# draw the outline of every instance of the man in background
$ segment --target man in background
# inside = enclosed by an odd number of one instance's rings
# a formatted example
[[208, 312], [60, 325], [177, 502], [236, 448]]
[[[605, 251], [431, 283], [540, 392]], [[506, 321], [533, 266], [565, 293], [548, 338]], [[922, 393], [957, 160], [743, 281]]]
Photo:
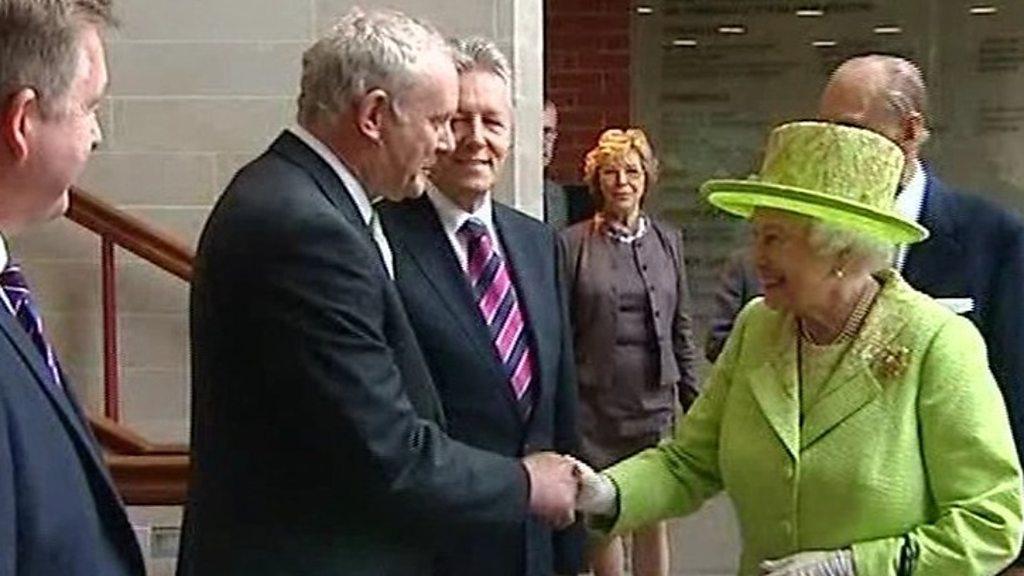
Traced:
[[543, 135], [543, 165], [545, 173], [543, 182], [544, 206], [544, 221], [557, 231], [567, 226], [569, 222], [569, 203], [566, 191], [562, 185], [552, 180], [547, 173], [548, 168], [553, 158], [558, 136], [558, 112], [553, 100], [545, 99], [542, 117]]

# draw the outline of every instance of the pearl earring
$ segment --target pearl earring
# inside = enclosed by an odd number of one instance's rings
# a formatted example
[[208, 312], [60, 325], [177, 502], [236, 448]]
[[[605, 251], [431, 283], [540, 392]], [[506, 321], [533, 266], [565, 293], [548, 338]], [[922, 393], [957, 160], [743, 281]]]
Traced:
[[845, 277], [845, 272], [842, 268], [838, 268], [833, 271], [836, 278], [841, 279]]

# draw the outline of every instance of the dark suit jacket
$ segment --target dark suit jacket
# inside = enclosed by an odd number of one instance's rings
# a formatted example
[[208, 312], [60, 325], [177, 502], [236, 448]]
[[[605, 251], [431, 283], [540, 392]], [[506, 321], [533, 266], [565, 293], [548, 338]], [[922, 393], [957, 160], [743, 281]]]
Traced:
[[915, 288], [935, 298], [974, 298], [974, 310], [965, 314], [978, 328], [986, 342], [990, 367], [1006, 401], [1019, 455], [1024, 461], [1024, 226], [1015, 215], [983, 198], [953, 190], [929, 173], [925, 198], [920, 221], [932, 234], [927, 240], [910, 248], [903, 273], [906, 280]]
[[744, 248], [734, 252], [722, 266], [719, 275], [718, 285], [715, 290], [712, 311], [709, 318], [709, 328], [705, 343], [705, 357], [713, 364], [722, 351], [737, 316], [747, 302], [763, 293], [748, 249]]
[[220, 576], [300, 575], [419, 575], [432, 573], [436, 536], [461, 525], [519, 525], [526, 519], [529, 483], [520, 462], [451, 441], [442, 430], [442, 412], [431, 378], [394, 285], [387, 276], [373, 239], [337, 175], [324, 160], [291, 133], [284, 133], [263, 155], [240, 171], [218, 201], [201, 236], [191, 294], [193, 467], [178, 574]]
[[[980, 197], [953, 190], [929, 173], [920, 221], [930, 232], [928, 240], [910, 246], [902, 274], [911, 286], [935, 298], [973, 298], [974, 310], [965, 314], [979, 329], [987, 344], [989, 364], [1005, 398], [1019, 454], [1024, 461], [1024, 318], [1024, 228], [1018, 218], [1006, 210]], [[735, 257], [729, 261], [717, 297], [719, 301], [708, 339], [723, 342], [731, 329], [733, 320], [746, 301], [761, 294], [761, 288], [748, 258]]]
[[[545, 225], [502, 204], [494, 203], [494, 220], [528, 328], [528, 338], [537, 367], [532, 384], [536, 400], [529, 421], [524, 421], [468, 282], [430, 200], [426, 197], [378, 208], [395, 254], [396, 281], [415, 333], [422, 344], [432, 376], [437, 385], [453, 437], [483, 449], [513, 457], [544, 450], [577, 453], [575, 377], [563, 289], [558, 277], [557, 246], [553, 232]], [[582, 571], [583, 531], [581, 525], [556, 534], [540, 521], [532, 517], [523, 524], [495, 527], [487, 531], [469, 530], [453, 532], [438, 562], [437, 575], [541, 576]]]
[[121, 502], [109, 477], [94, 439], [65, 378], [67, 393], [57, 390], [43, 358], [13, 316], [5, 309], [0, 309], [0, 576], [142, 576], [145, 572], [142, 556]]
[[569, 205], [568, 194], [561, 184], [546, 178], [543, 181], [543, 193], [544, 221], [555, 230], [560, 230], [564, 228], [568, 225], [569, 211]]

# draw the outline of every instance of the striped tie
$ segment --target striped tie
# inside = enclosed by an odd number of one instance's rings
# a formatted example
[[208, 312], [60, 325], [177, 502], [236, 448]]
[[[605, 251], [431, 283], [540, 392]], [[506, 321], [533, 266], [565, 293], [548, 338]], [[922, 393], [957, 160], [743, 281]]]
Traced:
[[13, 310], [15, 318], [28, 335], [44, 359], [56, 385], [62, 387], [59, 365], [53, 349], [44, 336], [42, 320], [35, 308], [27, 282], [21, 271], [20, 265], [10, 261], [0, 274], [0, 284]]
[[460, 227], [458, 234], [467, 244], [467, 271], [480, 311], [490, 331], [495, 348], [502, 362], [514, 393], [526, 417], [530, 409], [529, 390], [533, 374], [533, 358], [528, 344], [525, 322], [518, 303], [515, 288], [503, 259], [494, 248], [492, 239], [485, 225], [477, 219], [471, 218]]

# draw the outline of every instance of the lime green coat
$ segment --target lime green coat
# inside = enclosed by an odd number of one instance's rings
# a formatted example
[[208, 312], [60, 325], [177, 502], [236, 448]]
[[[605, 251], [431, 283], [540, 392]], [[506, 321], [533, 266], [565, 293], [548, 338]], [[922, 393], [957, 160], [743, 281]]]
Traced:
[[741, 574], [756, 574], [758, 562], [802, 551], [852, 547], [857, 576], [895, 575], [904, 534], [916, 541], [920, 550], [914, 573], [931, 576], [993, 575], [1017, 556], [1022, 536], [1022, 495], [1021, 472], [1002, 398], [987, 367], [984, 343], [973, 325], [905, 284], [896, 273], [890, 271], [861, 331], [800, 424], [794, 317], [768, 309], [759, 299], [744, 308], [700, 398], [680, 424], [673, 440], [628, 459], [606, 470], [620, 490], [620, 513], [611, 530], [616, 533], [695, 511], [704, 501], [724, 488], [735, 505], [743, 540]]

